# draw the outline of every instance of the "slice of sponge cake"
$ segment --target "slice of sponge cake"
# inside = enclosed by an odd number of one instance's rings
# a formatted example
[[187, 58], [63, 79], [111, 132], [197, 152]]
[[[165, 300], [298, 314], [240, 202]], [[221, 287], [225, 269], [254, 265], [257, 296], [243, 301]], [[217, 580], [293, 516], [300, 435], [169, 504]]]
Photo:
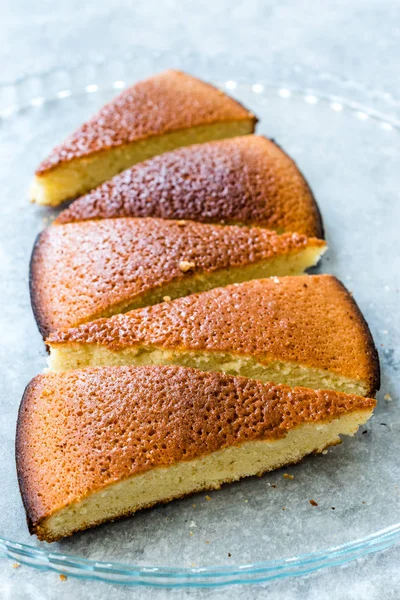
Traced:
[[154, 219], [123, 218], [74, 223], [50, 227], [39, 236], [33, 251], [30, 276], [32, 305], [41, 333], [45, 335], [54, 330], [69, 327], [101, 317], [160, 302], [166, 297], [174, 298], [225, 284], [273, 275], [298, 274], [316, 263], [327, 246], [322, 240], [289, 233], [280, 236], [274, 232], [262, 229]]
[[78, 199], [59, 215], [55, 222], [62, 223], [83, 220], [122, 217], [156, 217], [170, 219], [189, 219], [202, 222], [254, 225], [283, 232], [290, 231], [316, 237], [323, 237], [322, 221], [310, 188], [294, 162], [273, 142], [262, 136], [248, 135], [181, 148], [155, 157], [137, 165], [108, 181], [87, 195]]
[[351, 295], [335, 277], [329, 275], [274, 278], [252, 281], [206, 292], [106, 319], [102, 319], [66, 331], [53, 333], [46, 342], [51, 347], [50, 368], [57, 371], [94, 365], [149, 364], [176, 364], [198, 368], [205, 371], [221, 371], [267, 381], [316, 388], [327, 388], [362, 395], [373, 395], [379, 387], [379, 367], [378, 356], [368, 327]]
[[340, 442], [340, 435], [352, 435], [371, 417], [375, 400], [329, 391], [319, 391], [275, 385], [214, 373], [207, 373], [179, 367], [111, 367], [37, 376], [27, 387], [19, 412], [16, 440], [16, 458], [19, 483], [30, 530], [42, 540], [53, 541], [108, 520], [132, 514], [137, 510], [203, 490], [219, 488], [222, 483], [265, 472], [299, 460], [310, 452], [321, 452], [327, 447]]
[[160, 153], [190, 144], [252, 133], [257, 119], [247, 109], [221, 91], [202, 81], [179, 71], [169, 70], [135, 84], [105, 106], [94, 116], [80, 127], [48, 156], [38, 167], [31, 189], [31, 199], [39, 204], [56, 205], [67, 199], [83, 194], [130, 166]]

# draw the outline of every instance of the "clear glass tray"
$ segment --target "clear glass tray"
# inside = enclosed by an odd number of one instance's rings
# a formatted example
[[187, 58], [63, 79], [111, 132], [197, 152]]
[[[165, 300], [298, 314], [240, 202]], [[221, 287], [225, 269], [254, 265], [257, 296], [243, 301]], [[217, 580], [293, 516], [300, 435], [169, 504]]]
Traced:
[[[400, 149], [398, 104], [389, 94], [367, 90], [358, 84], [326, 73], [318, 74], [293, 66], [270, 65], [268, 72], [258, 61], [246, 60], [243, 65], [231, 64], [228, 57], [205, 60], [190, 56], [178, 60], [168, 55], [145, 55], [33, 76], [0, 89], [0, 176], [2, 199], [0, 204], [2, 307], [0, 318], [1, 403], [0, 434], [1, 443], [0, 552], [16, 561], [77, 576], [127, 584], [158, 586], [208, 586], [255, 582], [307, 573], [323, 567], [339, 564], [388, 546], [400, 537], [400, 470], [399, 347], [400, 258], [398, 229], [400, 222]], [[34, 238], [55, 213], [27, 204], [27, 189], [35, 166], [56, 143], [128, 83], [169, 66], [180, 66], [215, 83], [248, 105], [261, 118], [257, 131], [274, 138], [299, 164], [314, 191], [322, 211], [330, 249], [319, 270], [337, 274], [352, 291], [370, 325], [380, 353], [383, 378], [378, 407], [372, 421], [357, 434], [323, 456], [309, 457], [298, 465], [258, 478], [251, 478], [209, 494], [211, 501], [201, 494], [139, 513], [130, 519], [102, 526], [49, 546], [29, 536], [17, 485], [14, 462], [14, 436], [18, 405], [26, 383], [45, 366], [46, 353], [32, 317], [28, 291], [28, 264]], [[284, 472], [294, 475], [294, 479], [283, 478]]]

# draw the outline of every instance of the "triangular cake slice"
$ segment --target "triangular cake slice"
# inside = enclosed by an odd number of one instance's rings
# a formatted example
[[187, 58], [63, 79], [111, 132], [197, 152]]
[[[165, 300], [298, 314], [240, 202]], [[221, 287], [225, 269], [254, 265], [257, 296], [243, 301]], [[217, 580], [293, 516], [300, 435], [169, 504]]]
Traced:
[[283, 232], [290, 231], [316, 237], [323, 237], [322, 221], [310, 188], [294, 162], [272, 141], [262, 136], [248, 135], [181, 148], [152, 158], [129, 169], [77, 200], [59, 215], [55, 222], [62, 223], [84, 220], [123, 217], [156, 217], [170, 219], [189, 219], [201, 222], [254, 225]]
[[335, 390], [372, 396], [379, 387], [379, 367], [378, 356], [368, 327], [359, 309], [349, 293], [335, 277], [329, 275], [274, 278], [252, 281], [210, 291], [94, 322], [51, 335], [47, 342], [51, 349], [50, 369], [63, 370], [96, 365], [147, 364], [176, 364], [198, 368], [205, 371], [219, 371], [277, 383]]
[[105, 106], [94, 116], [80, 127], [48, 156], [38, 167], [31, 189], [31, 199], [39, 204], [54, 205], [87, 192], [132, 165], [166, 151], [190, 144], [252, 133], [256, 122], [255, 116], [239, 103], [211, 85], [179, 71], [169, 70], [134, 84]]
[[280, 236], [274, 232], [261, 229], [156, 219], [123, 218], [81, 222], [50, 227], [39, 235], [32, 254], [30, 276], [32, 306], [41, 332], [45, 335], [54, 330], [69, 327], [98, 318], [161, 302], [165, 297], [174, 298], [234, 282], [272, 275], [300, 273], [317, 262], [327, 245], [321, 240], [288, 233]]
[[41, 540], [53, 541], [106, 521], [130, 515], [138, 510], [203, 490], [219, 488], [223, 483], [266, 472], [300, 460], [306, 455], [339, 443], [341, 435], [353, 435], [371, 416], [376, 403], [373, 399], [327, 391], [293, 388], [215, 373], [207, 373], [180, 367], [111, 367], [37, 376], [27, 387], [20, 407], [16, 438], [16, 458], [19, 483], [30, 531]]

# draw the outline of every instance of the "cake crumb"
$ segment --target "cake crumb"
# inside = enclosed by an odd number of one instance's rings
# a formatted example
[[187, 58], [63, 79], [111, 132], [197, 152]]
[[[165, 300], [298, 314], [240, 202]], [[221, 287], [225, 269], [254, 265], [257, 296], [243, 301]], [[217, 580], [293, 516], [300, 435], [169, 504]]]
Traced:
[[392, 398], [388, 392], [387, 394], [385, 394], [384, 399], [387, 403], [388, 402], [392, 401]]
[[209, 540], [205, 540], [205, 543], [208, 544], [211, 542]]
[[310, 504], [315, 507], [319, 506], [318, 505], [318, 504], [315, 500], [311, 499], [310, 501], [309, 499]]
[[13, 563], [12, 567], [13, 569], [17, 569], [21, 567], [21, 564], [16, 562], [17, 563]]
[[60, 573], [59, 578], [61, 581], [65, 581], [67, 580], [67, 576], [65, 574], [61, 574]]
[[189, 535], [192, 536], [193, 536], [193, 532], [191, 531], [189, 531]]
[[178, 220], [176, 224], [180, 227], [182, 227], [186, 225], [186, 220]]
[[164, 296], [163, 299], [164, 302], [169, 302], [171, 301], [171, 297], [169, 296]]
[[289, 473], [284, 473], [283, 476], [283, 478], [292, 480], [294, 479], [294, 475], [288, 474]]
[[193, 508], [196, 508], [196, 504], [194, 502], [192, 505]]
[[206, 495], [205, 498], [208, 502], [209, 501], [211, 500], [211, 497], [208, 495]]
[[193, 262], [185, 261], [181, 261], [179, 265], [180, 270], [183, 272], [187, 272], [195, 268], [195, 263]]
[[244, 503], [248, 503], [248, 502], [247, 498], [245, 501], [244, 499]]

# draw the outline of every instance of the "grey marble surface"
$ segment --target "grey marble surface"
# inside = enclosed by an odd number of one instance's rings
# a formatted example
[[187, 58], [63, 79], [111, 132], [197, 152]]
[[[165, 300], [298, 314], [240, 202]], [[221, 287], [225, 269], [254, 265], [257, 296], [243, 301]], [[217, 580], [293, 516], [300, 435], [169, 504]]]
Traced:
[[[30, 73], [44, 71], [61, 64], [71, 66], [83, 60], [98, 60], [110, 54], [116, 55], [134, 51], [136, 46], [153, 50], [175, 50], [177, 56], [188, 54], [210, 55], [228, 53], [240, 63], [244, 56], [255, 56], [259, 61], [302, 64], [306, 67], [339, 74], [373, 89], [385, 90], [396, 98], [400, 96], [399, 68], [400, 6], [398, 0], [340, 0], [333, 2], [284, 0], [259, 2], [252, 0], [244, 2], [215, 0], [207, 2], [139, 0], [134, 3], [117, 0], [57, 3], [46, 0], [34, 4], [29, 0], [9, 1], [0, 2], [1, 9], [0, 30], [0, 83], [10, 81]], [[257, 587], [235, 587], [223, 590], [161, 591], [118, 588], [99, 583], [74, 580], [60, 581], [57, 574], [39, 572], [24, 566], [15, 570], [8, 561], [0, 561], [0, 598], [45, 599], [147, 597], [157, 599], [172, 597], [187, 598], [288, 598], [320, 599], [329, 597], [379, 599], [399, 598], [400, 593], [399, 546], [341, 568], [327, 570], [306, 578], [280, 581]]]

